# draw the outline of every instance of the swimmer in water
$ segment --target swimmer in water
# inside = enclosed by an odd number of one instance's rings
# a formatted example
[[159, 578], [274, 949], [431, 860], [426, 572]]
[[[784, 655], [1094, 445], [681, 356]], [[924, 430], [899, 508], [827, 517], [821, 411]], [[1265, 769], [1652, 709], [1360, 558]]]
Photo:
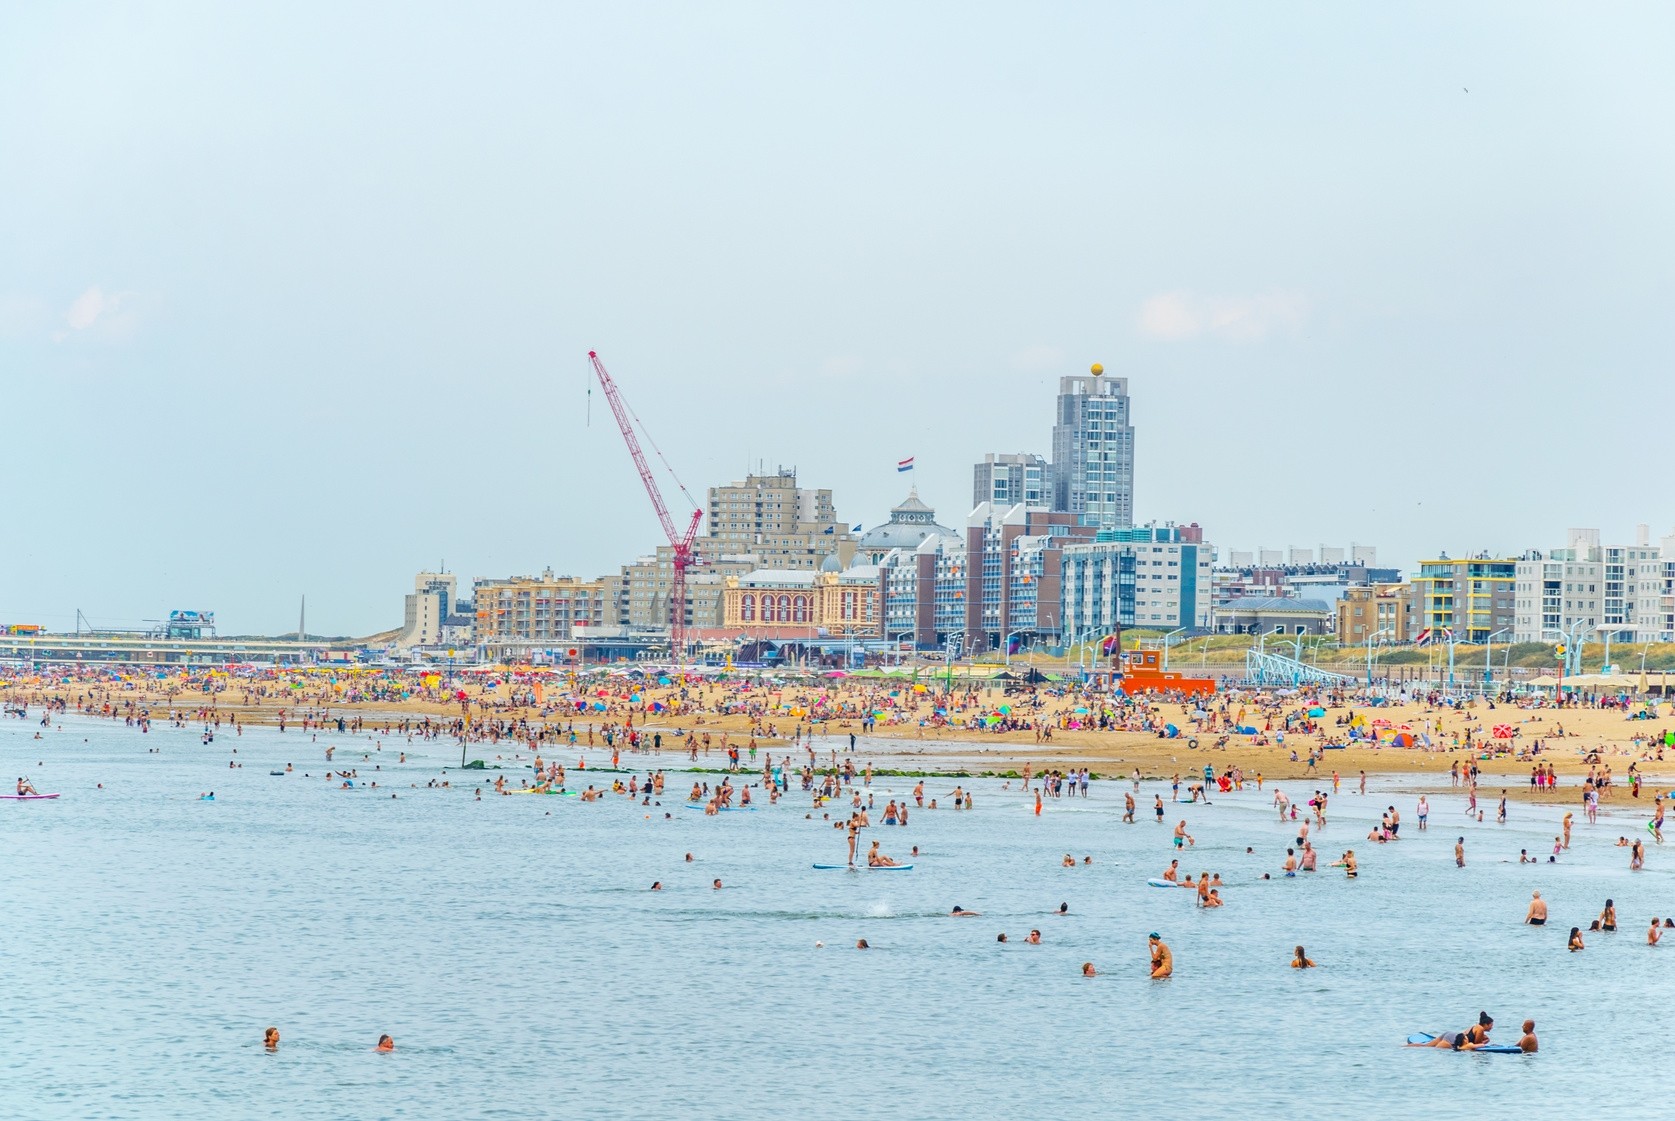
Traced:
[[280, 1040], [280, 1033], [277, 1027], [271, 1026], [265, 1029], [264, 1036], [264, 1046], [266, 1050], [272, 1052], [277, 1050]]
[[1527, 1018], [1522, 1025], [1522, 1035], [1517, 1045], [1523, 1053], [1537, 1053], [1539, 1044], [1535, 1032], [1535, 1022]]
[[1171, 976], [1173, 963], [1171, 951], [1161, 939], [1159, 934], [1154, 931], [1148, 935], [1150, 954], [1149, 976], [1153, 979], [1164, 979]]
[[379, 1052], [392, 1052], [395, 1048], [392, 1037], [386, 1034], [380, 1036], [376, 1049]]
[[1573, 927], [1569, 936], [1567, 947], [1570, 952], [1582, 951], [1585, 947], [1579, 927]]
[[1539, 891], [1534, 891], [1532, 895], [1532, 900], [1526, 915], [1525, 923], [1534, 926], [1543, 926], [1547, 920], [1547, 903], [1541, 899]]
[[960, 905], [954, 905], [950, 912], [950, 917], [978, 917], [980, 913], [962, 908]]
[[1294, 957], [1290, 964], [1291, 968], [1303, 969], [1316, 967], [1316, 963], [1307, 957], [1304, 946], [1299, 945], [1295, 947]]
[[869, 942], [863, 938], [857, 941], [856, 945], [856, 949], [861, 950], [865, 950], [870, 949]]
[[1041, 945], [1041, 932], [1037, 929], [1032, 929], [1026, 939], [1026, 944], [1037, 945]]
[[1092, 962], [1084, 962], [1082, 968], [1082, 976], [1091, 978], [1097, 976], [1097, 971]]
[[1421, 1043], [1410, 1043], [1406, 1046], [1414, 1047], [1439, 1048], [1457, 1050], [1472, 1050], [1476, 1049], [1477, 1044], [1471, 1040], [1469, 1032], [1442, 1032], [1429, 1042]]

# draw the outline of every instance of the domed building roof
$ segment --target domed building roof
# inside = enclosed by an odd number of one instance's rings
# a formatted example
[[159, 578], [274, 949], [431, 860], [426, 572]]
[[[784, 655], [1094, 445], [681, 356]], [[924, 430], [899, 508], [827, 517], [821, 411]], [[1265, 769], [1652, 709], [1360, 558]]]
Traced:
[[832, 553], [827, 555], [822, 561], [820, 567], [820, 571], [824, 573], [841, 573], [844, 569], [843, 563], [836, 553]]
[[889, 521], [864, 533], [858, 542], [858, 555], [864, 555], [875, 563], [893, 549], [915, 550], [926, 538], [934, 535], [957, 537], [956, 531], [936, 523], [934, 510], [919, 498], [915, 486], [903, 501], [892, 509]]

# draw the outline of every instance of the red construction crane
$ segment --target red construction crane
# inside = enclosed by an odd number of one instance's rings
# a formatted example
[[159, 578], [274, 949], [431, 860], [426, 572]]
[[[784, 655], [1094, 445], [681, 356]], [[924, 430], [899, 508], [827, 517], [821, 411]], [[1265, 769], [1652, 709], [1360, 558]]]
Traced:
[[[678, 531], [635, 433], [637, 419], [623, 400], [619, 390], [595, 352], [589, 351], [589, 358], [614, 415], [624, 440], [672, 550], [673, 571], [670, 592], [670, 623], [671, 657], [678, 660], [684, 655], [686, 647], [686, 575], [688, 568], [698, 563], [693, 552], [694, 542], [704, 513], [695, 505], [684, 534]], [[691, 496], [681, 484], [682, 493], [691, 501]], [[667, 461], [659, 450], [659, 456], [667, 467]]]

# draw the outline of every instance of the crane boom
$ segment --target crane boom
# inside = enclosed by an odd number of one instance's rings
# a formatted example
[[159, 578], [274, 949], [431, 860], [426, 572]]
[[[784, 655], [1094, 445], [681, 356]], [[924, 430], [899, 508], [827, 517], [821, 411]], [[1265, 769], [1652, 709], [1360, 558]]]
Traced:
[[670, 623], [671, 657], [677, 660], [684, 654], [686, 645], [686, 572], [695, 563], [694, 544], [704, 512], [695, 508], [684, 533], [678, 531], [636, 435], [632, 418], [616, 384], [595, 352], [589, 351], [589, 358], [604, 393], [672, 551], [672, 577], [670, 591]]
[[589, 351], [589, 358], [644, 486], [656, 512], [665, 535], [671, 545], [680, 541], [674, 523], [636, 435], [629, 413], [616, 384], [595, 352]]

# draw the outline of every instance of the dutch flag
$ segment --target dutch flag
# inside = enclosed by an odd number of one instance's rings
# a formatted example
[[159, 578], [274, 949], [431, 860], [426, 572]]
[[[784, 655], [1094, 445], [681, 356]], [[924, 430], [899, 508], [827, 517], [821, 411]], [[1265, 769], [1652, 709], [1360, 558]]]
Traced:
[[914, 457], [911, 456], [898, 461], [897, 467], [898, 473], [911, 471], [914, 466]]

